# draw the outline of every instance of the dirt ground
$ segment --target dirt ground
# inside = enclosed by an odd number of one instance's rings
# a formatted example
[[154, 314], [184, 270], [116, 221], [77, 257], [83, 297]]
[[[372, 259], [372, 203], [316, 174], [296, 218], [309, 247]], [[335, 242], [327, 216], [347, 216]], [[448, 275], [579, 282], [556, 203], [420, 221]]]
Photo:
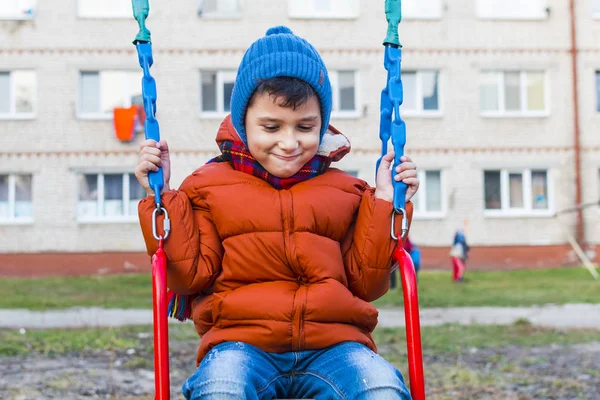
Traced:
[[[426, 380], [428, 399], [481, 399], [504, 400], [557, 399], [600, 399], [600, 342], [583, 345], [564, 347], [553, 346], [529, 349], [515, 347], [484, 349], [471, 349], [459, 354], [425, 355]], [[84, 354], [75, 354], [59, 356], [29, 356], [25, 358], [0, 358], [0, 398], [10, 400], [65, 399], [73, 400], [88, 399], [109, 399], [148, 400], [153, 398], [153, 384], [152, 353], [149, 345], [138, 349], [116, 352], [106, 351]], [[171, 382], [173, 399], [181, 399], [180, 388], [183, 382], [194, 370], [195, 341], [171, 343]], [[382, 355], [396, 363], [405, 373], [402, 350], [390, 346], [379, 349]]]

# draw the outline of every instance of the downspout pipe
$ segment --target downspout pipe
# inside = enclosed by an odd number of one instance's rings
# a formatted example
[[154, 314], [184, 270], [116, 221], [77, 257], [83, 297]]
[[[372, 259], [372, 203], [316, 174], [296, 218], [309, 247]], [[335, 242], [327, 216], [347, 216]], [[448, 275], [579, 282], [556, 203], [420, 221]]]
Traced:
[[[570, 27], [571, 45], [570, 49], [572, 73], [573, 114], [573, 123], [574, 129], [573, 134], [574, 146], [575, 188], [575, 206], [582, 204], [582, 189], [581, 166], [581, 153], [580, 134], [579, 113], [578, 74], [578, 51], [576, 29], [575, 0], [569, 0]], [[579, 207], [576, 212], [576, 229], [575, 236], [579, 245], [583, 247], [585, 243], [585, 237], [583, 213], [583, 209]]]

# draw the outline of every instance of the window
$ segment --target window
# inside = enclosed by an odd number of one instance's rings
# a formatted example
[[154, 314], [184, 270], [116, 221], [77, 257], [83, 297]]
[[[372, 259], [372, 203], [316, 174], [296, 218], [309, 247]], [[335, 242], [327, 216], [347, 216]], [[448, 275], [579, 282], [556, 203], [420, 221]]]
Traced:
[[236, 76], [236, 71], [201, 71], [200, 76], [201, 83], [200, 94], [201, 113], [206, 114], [215, 114], [219, 115], [231, 112], [231, 96]]
[[125, 0], [78, 0], [78, 16], [82, 18], [133, 18], [132, 4], [131, 1]]
[[32, 206], [32, 175], [24, 174], [11, 174], [9, 175], [0, 175], [0, 223], [5, 222], [31, 222], [33, 217]]
[[9, 72], [0, 72], [0, 118], [32, 118], [35, 113], [36, 93], [37, 81], [35, 72], [27, 70], [17, 70]]
[[358, 110], [357, 103], [357, 88], [356, 78], [357, 74], [353, 71], [329, 71], [333, 97], [332, 102], [332, 111], [336, 117], [345, 116], [356, 116]]
[[441, 19], [442, 15], [442, 0], [420, 0], [418, 1], [406, 1], [402, 2], [402, 19]]
[[407, 114], [440, 114], [440, 108], [439, 77], [439, 71], [431, 70], [424, 70], [422, 71], [410, 71], [402, 72], [402, 79], [404, 95], [403, 102], [401, 110]]
[[525, 1], [519, 0], [477, 0], [477, 17], [484, 19], [510, 19], [515, 20], [526, 19], [530, 19], [540, 20], [548, 18], [548, 0], [529, 0]]
[[239, 0], [199, 0], [198, 15], [205, 17], [239, 17], [240, 7]]
[[78, 219], [83, 222], [94, 221], [107, 221], [111, 222], [126, 221], [135, 221], [137, 214], [137, 203], [147, 195], [133, 174], [123, 173], [88, 173], [79, 175]]
[[483, 71], [480, 77], [480, 108], [483, 115], [506, 115], [508, 116], [519, 115], [543, 116], [547, 114], [547, 110], [546, 106], [547, 102], [546, 79], [545, 73], [540, 71]]
[[596, 19], [600, 19], [600, 0], [591, 0], [592, 6], [592, 17]]
[[129, 107], [134, 104], [142, 105], [141, 88], [141, 81], [143, 74], [141, 71], [110, 71], [97, 71], [81, 72], [80, 79], [78, 113], [79, 117], [104, 118], [111, 118], [113, 114], [113, 109], [117, 107]]
[[596, 71], [595, 75], [596, 79], [596, 111], [599, 112], [600, 112], [600, 71]]
[[418, 177], [420, 181], [420, 187], [417, 193], [412, 200], [416, 217], [435, 217], [439, 218], [444, 216], [446, 212], [446, 207], [443, 193], [442, 176], [442, 171], [438, 170], [418, 170]]
[[288, 0], [288, 14], [290, 18], [307, 19], [351, 19], [358, 18], [359, 14], [359, 0]]
[[34, 18], [37, 0], [2, 0], [0, 3], [0, 20], [13, 20], [32, 19]]
[[528, 170], [488, 170], [484, 171], [484, 205], [487, 215], [533, 215], [538, 214], [549, 215], [551, 208], [550, 188], [547, 170]]

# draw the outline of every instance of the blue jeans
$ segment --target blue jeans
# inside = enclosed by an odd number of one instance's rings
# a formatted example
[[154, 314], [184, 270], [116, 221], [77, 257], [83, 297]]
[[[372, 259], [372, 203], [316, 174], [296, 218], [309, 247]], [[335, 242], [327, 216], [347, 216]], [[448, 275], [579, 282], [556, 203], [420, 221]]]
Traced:
[[346, 342], [321, 350], [281, 353], [267, 353], [254, 346], [240, 342], [227, 342], [216, 346], [205, 356], [197, 370], [184, 384], [182, 389], [186, 400], [212, 399], [223, 399], [248, 400], [281, 398], [331, 400], [335, 399], [388, 400], [394, 399], [407, 400], [411, 398], [400, 372], [391, 364], [362, 344], [351, 342]]

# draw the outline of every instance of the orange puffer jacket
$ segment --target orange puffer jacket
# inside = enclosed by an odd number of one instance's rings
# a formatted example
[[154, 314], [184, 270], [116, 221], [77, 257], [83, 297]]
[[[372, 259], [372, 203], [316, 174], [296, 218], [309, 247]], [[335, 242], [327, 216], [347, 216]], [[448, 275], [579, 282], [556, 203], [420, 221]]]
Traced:
[[[171, 233], [164, 246], [168, 259], [167, 275], [169, 288], [177, 293], [186, 295], [202, 292], [193, 302], [192, 317], [198, 332], [202, 337], [197, 357], [198, 364], [213, 346], [226, 341], [243, 341], [269, 352], [285, 352], [324, 348], [345, 341], [359, 342], [377, 351], [371, 335], [377, 323], [378, 311], [369, 303], [386, 293], [390, 283], [391, 257], [395, 243], [390, 237], [392, 203], [374, 197], [374, 188], [342, 171], [331, 168], [322, 175], [297, 184], [288, 190], [277, 190], [258, 177], [234, 170], [229, 163], [211, 163], [201, 167], [185, 180], [179, 189], [163, 193], [162, 200], [171, 220]], [[151, 216], [154, 207], [153, 196], [140, 201], [139, 216], [149, 255], [157, 250], [157, 241], [152, 237]], [[228, 117], [218, 132], [217, 141], [236, 139], [237, 135]], [[410, 201], [406, 206], [409, 220], [413, 212]], [[340, 134], [332, 128], [327, 134]]]

